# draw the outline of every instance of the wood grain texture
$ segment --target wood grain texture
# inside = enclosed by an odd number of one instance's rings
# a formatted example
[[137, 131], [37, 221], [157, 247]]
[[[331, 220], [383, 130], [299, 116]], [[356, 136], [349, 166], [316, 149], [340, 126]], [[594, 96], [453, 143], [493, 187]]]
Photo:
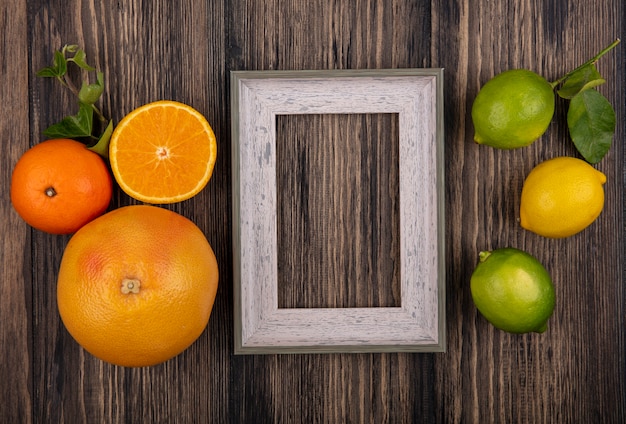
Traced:
[[[525, 66], [552, 80], [585, 61], [617, 37], [624, 38], [625, 12], [623, 0], [575, 1], [354, 0], [177, 1], [21, 0], [0, 4], [2, 35], [0, 98], [5, 111], [0, 118], [2, 133], [2, 263], [0, 285], [0, 385], [0, 422], [132, 422], [301, 423], [368, 422], [372, 423], [589, 422], [618, 423], [626, 419], [626, 305], [624, 223], [626, 69], [623, 43], [597, 64], [607, 83], [598, 88], [616, 108], [618, 126], [613, 148], [598, 166], [607, 176], [605, 209], [599, 219], [581, 234], [562, 240], [546, 240], [520, 229], [516, 217], [523, 178], [540, 161], [558, 155], [577, 155], [564, 126], [567, 103], [558, 100], [555, 119], [544, 138], [526, 149], [505, 152], [474, 145], [470, 105], [480, 86], [498, 71]], [[420, 353], [238, 356], [233, 355], [229, 79], [229, 70], [410, 68], [445, 67], [447, 353]], [[50, 236], [28, 229], [12, 211], [7, 190], [10, 170], [23, 150], [41, 140], [41, 130], [72, 110], [73, 102], [55, 83], [35, 77], [35, 71], [51, 61], [51, 51], [65, 43], [81, 43], [94, 63], [106, 71], [107, 87], [102, 109], [116, 120], [135, 107], [163, 97], [185, 102], [199, 109], [212, 124], [219, 142], [219, 158], [208, 188], [191, 200], [170, 207], [195, 221], [215, 248], [221, 272], [217, 302], [207, 330], [189, 350], [165, 364], [146, 369], [123, 369], [102, 363], [80, 349], [61, 325], [56, 310], [55, 275], [67, 238]], [[523, 248], [539, 258], [554, 277], [558, 304], [545, 334], [511, 335], [493, 329], [475, 310], [467, 284], [480, 250], [508, 246]], [[117, 190], [112, 207], [133, 203]]]
[[[278, 197], [277, 226], [285, 230], [278, 232], [278, 308], [303, 308], [400, 307], [400, 273], [399, 178], [398, 173], [399, 153], [398, 114], [335, 114], [331, 115], [281, 115], [277, 117], [277, 141], [277, 191]], [[294, 139], [295, 134], [305, 135]]]
[[[481, 84], [500, 71], [520, 67], [532, 69], [553, 80], [582, 63], [624, 32], [623, 5], [609, 2], [576, 4], [568, 1], [550, 5], [534, 1], [482, 3], [473, 6], [453, 1], [442, 3], [434, 12], [434, 61], [457, 71], [449, 74], [447, 91], [448, 176], [449, 216], [464, 216], [457, 221], [448, 223], [450, 249], [448, 259], [448, 285], [449, 351], [459, 352], [452, 360], [436, 357], [438, 374], [446, 387], [439, 389], [438, 398], [443, 400], [443, 421], [549, 422], [554, 421], [591, 422], [623, 422], [625, 398], [623, 381], [614, 377], [624, 374], [624, 363], [618, 352], [624, 349], [624, 243], [623, 224], [613, 225], [623, 219], [624, 131], [624, 65], [623, 46], [599, 64], [600, 71], [611, 76], [601, 90], [612, 102], [620, 119], [612, 151], [598, 167], [614, 182], [606, 187], [607, 199], [602, 217], [583, 234], [563, 240], [547, 240], [523, 230], [518, 225], [519, 196], [525, 175], [542, 160], [561, 155], [578, 156], [568, 137], [565, 121], [567, 103], [559, 99], [555, 119], [547, 134], [529, 148], [510, 152], [482, 149], [472, 144], [471, 103]], [[514, 336], [494, 330], [475, 311], [468, 288], [468, 276], [475, 265], [478, 251], [506, 246], [522, 248], [539, 258], [552, 274], [556, 287], [557, 305], [547, 333], [540, 335]], [[471, 395], [476, 390], [485, 392], [484, 397]], [[612, 361], [606, 358], [609, 351], [614, 355]]]
[[0, 233], [2, 237], [0, 252], [0, 343], [3, 357], [0, 361], [0, 420], [10, 422], [30, 421], [33, 415], [32, 382], [32, 321], [30, 317], [32, 313], [31, 260], [31, 231], [25, 226], [16, 212], [12, 209], [9, 189], [12, 169], [24, 150], [29, 147], [29, 104], [23, 100], [28, 99], [28, 45], [26, 29], [23, 24], [27, 18], [25, 3], [10, 4], [4, 1], [0, 6], [0, 20], [3, 30], [0, 34], [0, 45], [4, 46], [0, 52], [0, 97], [4, 109], [0, 116], [0, 132], [2, 139], [0, 146], [2, 188], [0, 202]]

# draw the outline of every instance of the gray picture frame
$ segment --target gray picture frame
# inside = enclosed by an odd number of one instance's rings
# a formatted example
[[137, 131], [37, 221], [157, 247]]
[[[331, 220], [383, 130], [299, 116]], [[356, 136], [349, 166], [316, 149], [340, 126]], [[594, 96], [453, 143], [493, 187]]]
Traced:
[[[445, 291], [443, 85], [443, 69], [439, 68], [414, 69], [301, 71], [231, 71], [231, 89], [233, 217], [233, 273], [235, 354], [365, 352], [442, 352], [446, 350], [445, 329]], [[397, 113], [399, 122], [400, 268], [401, 301], [399, 307], [350, 308], [279, 308], [277, 299], [276, 156], [276, 116], [295, 114], [351, 114]]]

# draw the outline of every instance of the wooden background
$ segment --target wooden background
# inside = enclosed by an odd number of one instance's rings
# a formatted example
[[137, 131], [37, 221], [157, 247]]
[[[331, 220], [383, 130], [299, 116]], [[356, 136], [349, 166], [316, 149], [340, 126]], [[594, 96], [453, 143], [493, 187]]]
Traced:
[[[625, 33], [625, 10], [623, 0], [504, 1], [316, 0], [146, 1], [0, 0], [0, 106], [0, 156], [2, 163], [0, 306], [0, 422], [303, 423], [515, 422], [622, 423], [626, 415], [626, 395], [624, 165], [625, 72], [623, 43], [598, 63], [607, 83], [600, 88], [616, 109], [618, 125], [613, 149], [598, 166], [607, 176], [605, 210], [597, 221], [581, 234], [562, 240], [548, 240], [522, 230], [515, 219], [524, 176], [540, 161], [559, 155], [577, 155], [568, 139], [565, 122], [566, 102], [558, 101], [556, 116], [547, 134], [531, 147], [514, 151], [497, 151], [475, 145], [469, 111], [479, 87], [497, 72], [516, 67], [530, 68], [553, 81]], [[445, 67], [447, 353], [428, 354], [362, 354], [233, 356], [229, 70], [401, 68], [411, 67]], [[208, 188], [191, 200], [170, 207], [198, 223], [216, 251], [221, 270], [219, 295], [207, 330], [192, 347], [173, 360], [148, 369], [126, 369], [105, 364], [81, 350], [60, 323], [55, 300], [56, 271], [68, 237], [51, 236], [28, 228], [10, 207], [9, 184], [12, 167], [26, 148], [42, 140], [40, 131], [74, 109], [73, 101], [53, 81], [36, 78], [34, 72], [51, 61], [52, 50], [73, 42], [85, 47], [89, 59], [105, 72], [107, 87], [101, 107], [116, 120], [143, 103], [165, 98], [186, 102], [205, 114], [219, 139], [219, 159]], [[493, 329], [475, 310], [467, 284], [480, 250], [506, 246], [521, 247], [539, 258], [550, 271], [556, 284], [557, 306], [545, 334], [512, 335]], [[111, 207], [133, 203], [117, 189]], [[340, 125], [332, 127], [331, 136], [342, 137]], [[393, 289], [383, 302], [394, 302]], [[284, 124], [299, 129], [298, 121]]]

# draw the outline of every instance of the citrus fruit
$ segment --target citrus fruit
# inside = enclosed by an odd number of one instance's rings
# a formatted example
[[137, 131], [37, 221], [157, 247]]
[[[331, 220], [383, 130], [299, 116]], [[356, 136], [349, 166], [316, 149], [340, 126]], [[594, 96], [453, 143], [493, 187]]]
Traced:
[[109, 146], [109, 157], [114, 177], [124, 192], [135, 199], [152, 204], [164, 204], [178, 202], [191, 198], [205, 187], [212, 174], [217, 154], [217, 144], [212, 128], [202, 114], [190, 106], [174, 101], [162, 100], [143, 105], [125, 116], [114, 129]]
[[513, 333], [544, 332], [547, 328], [547, 322], [553, 312], [555, 304], [555, 293], [551, 278], [548, 272], [538, 260], [526, 252], [513, 248], [504, 248], [491, 251], [484, 251], [479, 254], [479, 262], [470, 278], [471, 292], [475, 305], [482, 315], [495, 327], [505, 331]]
[[515, 69], [500, 73], [486, 83], [480, 90], [473, 103], [471, 113], [475, 129], [474, 140], [478, 143], [501, 149], [510, 149], [528, 146], [541, 136], [547, 129], [553, 117], [555, 108], [555, 97], [552, 85], [541, 76], [531, 71], [522, 69]]
[[134, 205], [116, 209], [103, 215], [81, 228], [69, 241], [62, 257], [58, 276], [57, 299], [60, 316], [67, 330], [82, 347], [96, 357], [117, 365], [132, 367], [150, 366], [167, 360], [181, 353], [199, 337], [207, 325], [218, 287], [218, 267], [213, 250], [200, 229], [192, 222], [179, 214], [156, 206]]
[[26, 223], [39, 230], [54, 234], [71, 234], [88, 222], [105, 212], [109, 205], [112, 194], [112, 180], [106, 164], [100, 156], [89, 150], [80, 142], [68, 139], [54, 139], [41, 142], [25, 152], [16, 164], [12, 173], [10, 194], [13, 207]]
[[543, 162], [538, 165], [529, 173], [524, 182], [521, 195], [520, 206], [520, 223], [522, 227], [545, 237], [560, 238], [571, 236], [581, 231], [590, 225], [600, 214], [604, 206], [604, 194], [603, 185], [606, 181], [606, 176], [583, 160], [571, 157], [558, 157]]

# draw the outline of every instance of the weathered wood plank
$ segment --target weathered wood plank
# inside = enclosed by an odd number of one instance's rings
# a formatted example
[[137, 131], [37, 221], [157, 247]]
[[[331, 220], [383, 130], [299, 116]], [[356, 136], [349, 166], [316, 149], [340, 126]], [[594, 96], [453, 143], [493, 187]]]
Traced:
[[[224, 85], [225, 77], [223, 4], [199, 2], [124, 2], [112, 6], [109, 2], [90, 1], [65, 4], [61, 7], [53, 2], [43, 2], [30, 8], [32, 51], [32, 104], [38, 104], [31, 123], [34, 134], [74, 110], [74, 102], [55, 81], [34, 78], [34, 71], [50, 62], [52, 51], [67, 43], [75, 43], [85, 47], [89, 62], [105, 72], [106, 88], [103, 106], [104, 113], [116, 121], [137, 106], [158, 99], [173, 99], [192, 105], [207, 117], [217, 135], [220, 153], [216, 173], [204, 193], [189, 201], [170, 207], [194, 219], [213, 245], [221, 265], [222, 287], [211, 324], [199, 341], [181, 357], [166, 364], [143, 370], [124, 369], [100, 362], [79, 348], [62, 326], [56, 308], [56, 273], [67, 238], [36, 233], [33, 242], [34, 284], [38, 293], [33, 303], [34, 338], [37, 351], [34, 368], [36, 416], [55, 422], [157, 422], [172, 420], [189, 423], [196, 417], [210, 416], [224, 423], [228, 404], [223, 385], [228, 379], [227, 347], [231, 346], [227, 324], [232, 315], [228, 293], [229, 269], [228, 200], [227, 141], [228, 121]], [[135, 203], [118, 190], [111, 207]]]
[[[233, 3], [230, 39], [238, 54], [233, 59], [232, 68], [237, 70], [399, 68], [420, 67], [429, 66], [430, 46], [430, 34], [429, 5], [400, 2], [394, 5], [375, 1], [351, 2], [291, 2], [285, 11], [280, 1]], [[269, 422], [280, 422], [288, 411], [303, 417], [301, 422], [386, 422], [410, 422], [417, 419], [432, 422], [436, 413], [435, 403], [422, 401], [431, 398], [433, 383], [416, 384], [416, 377], [426, 382], [433, 382], [432, 356], [387, 354], [355, 356], [331, 355], [301, 359], [311, 365], [295, 376], [292, 370], [275, 366], [270, 358], [254, 358], [257, 365], [253, 371], [246, 369], [241, 375], [253, 374], [273, 376], [278, 384], [266, 384], [262, 376], [250, 385], [238, 379], [232, 388], [233, 397], [239, 399], [239, 390], [252, 390], [271, 400], [274, 410], [266, 406], [255, 414], [246, 407], [237, 418], [236, 422], [259, 420]], [[297, 409], [282, 404], [282, 386], [287, 384], [304, 385], [308, 388]], [[400, 383], [392, 382], [383, 386], [377, 376], [390, 372], [388, 366], [397, 360]], [[333, 128], [329, 137], [340, 138], [340, 128]], [[390, 408], [375, 408], [372, 403]], [[247, 404], [245, 398], [237, 403]]]
[[33, 416], [32, 387], [32, 370], [33, 348], [31, 341], [32, 322], [29, 318], [32, 308], [33, 288], [31, 284], [31, 233], [12, 207], [9, 190], [12, 169], [19, 158], [29, 146], [28, 64], [27, 11], [26, 1], [0, 2], [0, 24], [3, 29], [0, 35], [0, 100], [3, 106], [3, 112], [0, 116], [0, 132], [2, 139], [0, 145], [2, 193], [0, 200], [0, 233], [3, 237], [0, 252], [0, 344], [3, 358], [0, 362], [0, 417], [3, 422], [29, 422]]
[[[282, 229], [278, 233], [278, 308], [309, 308], [400, 307], [399, 201], [398, 148], [398, 114], [350, 115], [282, 115], [277, 118], [277, 226]], [[302, 136], [294, 139], [294, 133]]]
[[[626, 400], [624, 381], [623, 343], [622, 338], [624, 323], [623, 303], [624, 237], [621, 221], [623, 198], [623, 124], [619, 124], [612, 151], [598, 167], [608, 175], [606, 206], [601, 218], [583, 233], [564, 240], [547, 240], [522, 230], [517, 221], [520, 191], [526, 174], [540, 161], [559, 155], [578, 156], [568, 138], [565, 116], [567, 103], [558, 100], [556, 118], [545, 136], [530, 147], [514, 151], [496, 151], [472, 144], [473, 132], [469, 113], [473, 98], [482, 84], [498, 72], [517, 67], [532, 69], [552, 81], [581, 64], [623, 32], [623, 3], [588, 3], [562, 2], [557, 5], [532, 1], [481, 3], [471, 5], [456, 1], [441, 1], [433, 8], [434, 32], [433, 47], [435, 64], [448, 70], [447, 100], [448, 180], [449, 193], [448, 210], [448, 283], [449, 353], [436, 358], [437, 396], [444, 412], [442, 422], [541, 422], [564, 421], [587, 422], [617, 422], [623, 420]], [[469, 289], [469, 277], [476, 263], [478, 251], [506, 246], [520, 247], [533, 254], [547, 266], [553, 277], [557, 292], [557, 306], [546, 333], [520, 336], [509, 335], [490, 327], [473, 306]], [[624, 121], [624, 86], [623, 51], [622, 47], [600, 62], [599, 67], [609, 82], [600, 89], [616, 108], [619, 123]]]

